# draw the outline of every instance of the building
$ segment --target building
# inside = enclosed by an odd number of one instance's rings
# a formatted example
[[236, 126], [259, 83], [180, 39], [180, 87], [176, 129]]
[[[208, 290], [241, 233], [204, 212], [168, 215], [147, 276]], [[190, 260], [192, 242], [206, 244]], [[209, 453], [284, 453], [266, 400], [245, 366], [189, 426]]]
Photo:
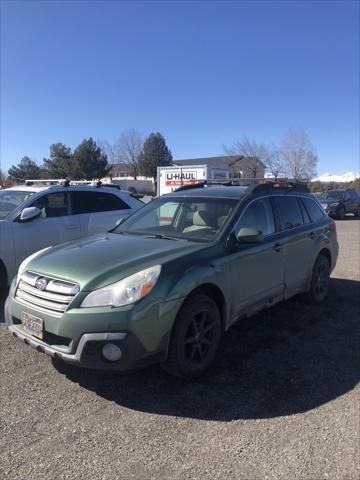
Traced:
[[[215, 157], [211, 157], [187, 159], [173, 160], [173, 165], [184, 166], [209, 165], [229, 169], [231, 178], [237, 179], [242, 178], [246, 180], [250, 180], [256, 178], [264, 178], [265, 174], [265, 165], [259, 160], [255, 158], [239, 156], [219, 156]], [[112, 164], [110, 173], [113, 178], [133, 178], [133, 165], [126, 163], [118, 163], [116, 164]]]
[[174, 160], [172, 164], [181, 166], [192, 165], [204, 165], [215, 166], [229, 169], [231, 178], [237, 179], [238, 178], [249, 179], [260, 178], [264, 178], [265, 174], [265, 166], [259, 159], [240, 156], [218, 156], [216, 157], [195, 158], [191, 159]]

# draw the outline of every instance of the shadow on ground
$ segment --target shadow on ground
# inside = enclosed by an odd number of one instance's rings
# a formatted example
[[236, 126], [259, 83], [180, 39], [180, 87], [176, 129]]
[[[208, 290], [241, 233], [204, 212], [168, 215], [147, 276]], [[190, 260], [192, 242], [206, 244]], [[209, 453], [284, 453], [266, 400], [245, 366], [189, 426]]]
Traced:
[[332, 278], [328, 300], [322, 306], [310, 306], [296, 299], [286, 302], [239, 323], [231, 328], [224, 338], [222, 350], [215, 365], [207, 375], [195, 382], [187, 382], [167, 376], [158, 365], [141, 371], [118, 374], [85, 370], [67, 365], [61, 362], [54, 363], [56, 369], [70, 380], [121, 406], [145, 412], [200, 419], [223, 421], [242, 419], [268, 418], [304, 412], [324, 404], [353, 389], [359, 379], [359, 364], [360, 282]]

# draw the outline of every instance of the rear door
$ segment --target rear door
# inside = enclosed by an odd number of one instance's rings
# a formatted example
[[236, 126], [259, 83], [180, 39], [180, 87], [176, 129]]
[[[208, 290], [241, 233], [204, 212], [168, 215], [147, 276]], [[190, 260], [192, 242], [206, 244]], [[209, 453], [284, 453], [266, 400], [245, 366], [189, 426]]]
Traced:
[[130, 205], [117, 196], [111, 193], [99, 190], [100, 191], [72, 191], [72, 203], [73, 213], [79, 217], [81, 232], [81, 236], [85, 236], [101, 232], [106, 232], [115, 226], [117, 221], [124, 216], [128, 216], [132, 211]]
[[234, 309], [233, 315], [239, 315], [245, 310], [255, 305], [260, 305], [282, 294], [284, 289], [283, 272], [283, 252], [279, 244], [273, 209], [269, 198], [261, 198], [250, 203], [243, 212], [235, 228], [235, 235], [244, 227], [256, 228], [264, 233], [264, 242], [253, 244], [243, 244], [238, 246], [235, 251], [229, 255], [231, 274], [232, 304]]
[[286, 292], [291, 295], [301, 289], [308, 280], [312, 265], [314, 241], [318, 233], [314, 229], [306, 213], [302, 211], [300, 200], [295, 196], [285, 195], [283, 196], [274, 196], [272, 199], [276, 212], [281, 233], [279, 241], [283, 250], [284, 270], [284, 280]]

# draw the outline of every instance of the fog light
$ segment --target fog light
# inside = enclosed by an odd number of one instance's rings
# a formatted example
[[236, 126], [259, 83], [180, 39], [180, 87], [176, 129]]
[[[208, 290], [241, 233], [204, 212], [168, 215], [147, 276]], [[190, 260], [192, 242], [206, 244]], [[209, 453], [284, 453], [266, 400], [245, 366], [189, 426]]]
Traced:
[[102, 353], [105, 359], [109, 361], [116, 361], [120, 359], [122, 355], [121, 349], [116, 345], [112, 343], [108, 343], [104, 345], [102, 349]]

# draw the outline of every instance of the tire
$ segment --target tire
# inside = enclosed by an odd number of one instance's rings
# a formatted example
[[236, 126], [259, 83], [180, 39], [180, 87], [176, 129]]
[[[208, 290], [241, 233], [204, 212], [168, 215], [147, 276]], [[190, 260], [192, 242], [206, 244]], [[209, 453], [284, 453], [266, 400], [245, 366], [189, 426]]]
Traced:
[[345, 218], [346, 213], [344, 208], [343, 207], [339, 210], [338, 214], [338, 218], [341, 220], [344, 220]]
[[360, 204], [357, 208], [356, 213], [355, 211], [355, 216], [360, 217]]
[[312, 274], [310, 290], [304, 295], [308, 303], [317, 304], [322, 303], [325, 299], [327, 294], [329, 281], [330, 277], [330, 264], [328, 259], [325, 255], [321, 254], [317, 257], [314, 265]]
[[215, 302], [205, 294], [195, 294], [187, 299], [177, 315], [171, 336], [170, 341], [167, 360], [163, 367], [168, 373], [180, 377], [191, 379], [202, 375], [210, 366], [215, 359], [219, 348], [222, 334], [222, 324], [219, 310]]
[[7, 280], [7, 275], [6, 270], [1, 261], [0, 262], [0, 297], [2, 297], [6, 295], [8, 289]]

